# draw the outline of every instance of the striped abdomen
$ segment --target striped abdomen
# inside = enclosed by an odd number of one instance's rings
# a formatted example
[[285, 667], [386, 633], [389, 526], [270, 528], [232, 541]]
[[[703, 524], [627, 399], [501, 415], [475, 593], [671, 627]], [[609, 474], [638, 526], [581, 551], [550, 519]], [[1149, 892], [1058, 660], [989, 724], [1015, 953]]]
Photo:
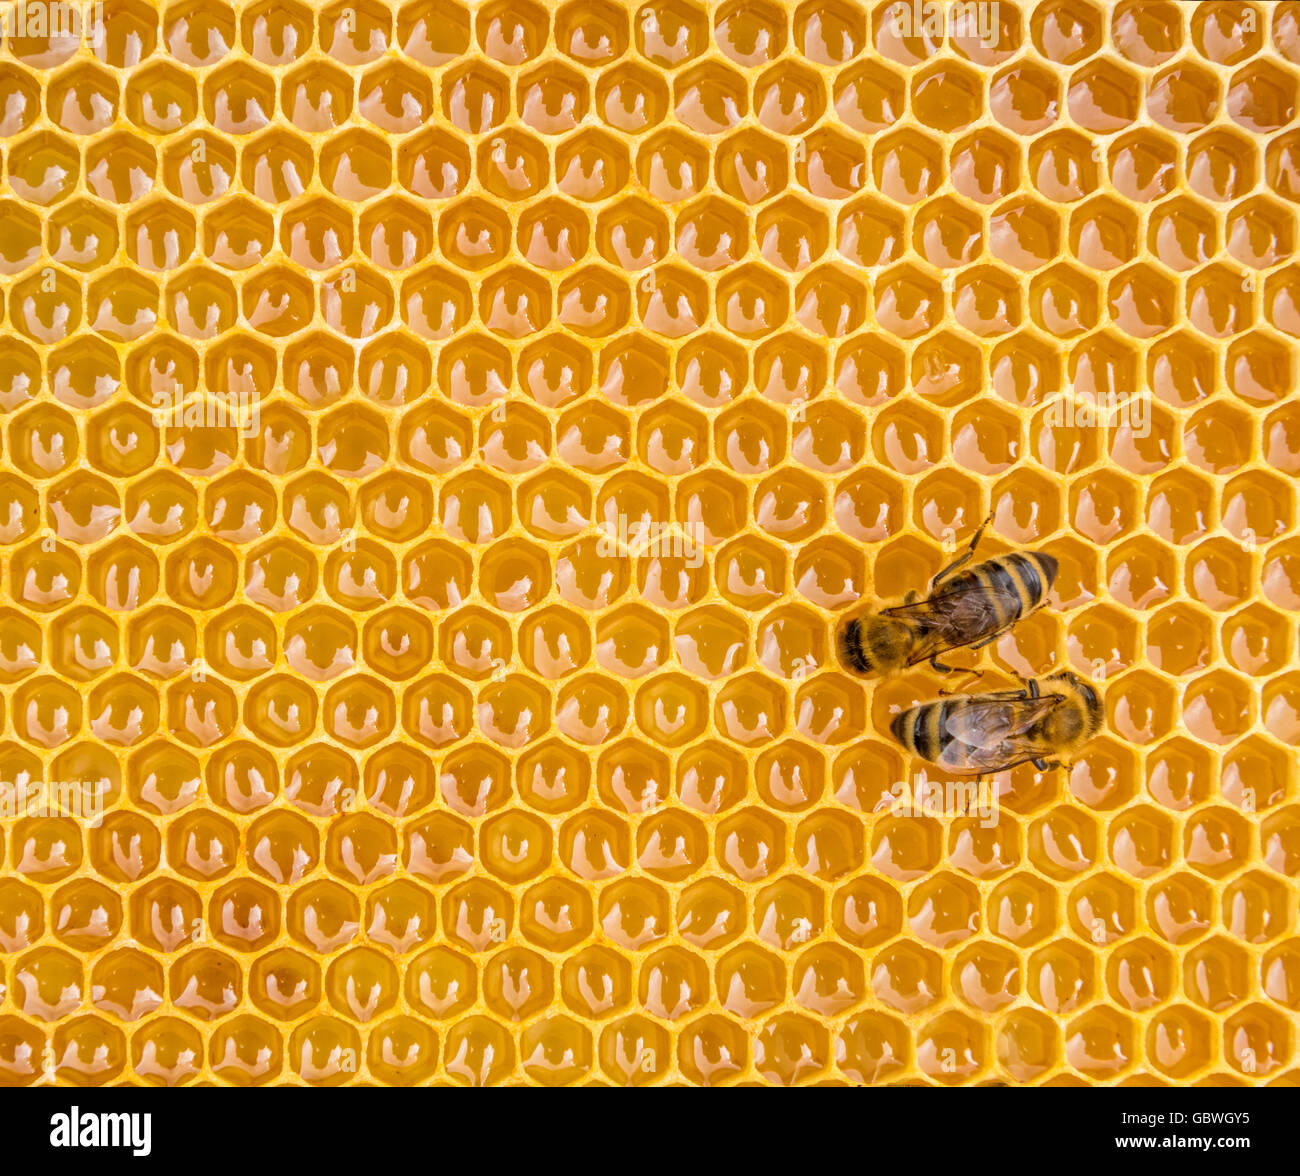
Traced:
[[1053, 557], [1035, 552], [1015, 552], [989, 560], [955, 577], [945, 585], [934, 603], [941, 608], [943, 596], [958, 591], [967, 591], [976, 584], [981, 589], [991, 614], [989, 632], [999, 632], [1042, 605], [1055, 578], [1058, 565]]
[[937, 761], [941, 755], [946, 737], [947, 723], [954, 702], [943, 700], [921, 705], [902, 712], [895, 716], [891, 722], [891, 731], [902, 746], [911, 753], [932, 762]]

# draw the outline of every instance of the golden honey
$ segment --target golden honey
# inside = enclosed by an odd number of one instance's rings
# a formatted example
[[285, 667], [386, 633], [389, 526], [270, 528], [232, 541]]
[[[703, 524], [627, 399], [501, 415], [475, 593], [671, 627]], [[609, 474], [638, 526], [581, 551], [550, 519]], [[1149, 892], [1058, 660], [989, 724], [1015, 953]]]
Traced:
[[[8, 28], [0, 58], [0, 428], [0, 948], [0, 1084], [1291, 1084], [1296, 1076], [1300, 545], [1296, 539], [1297, 407], [1300, 4], [1213, 0], [1006, 0], [975, 4], [752, 0], [151, 3], [105, 0], [98, 34], [57, 37]], [[916, 769], [884, 733], [892, 715], [950, 685], [927, 671], [873, 683], [841, 671], [831, 635], [846, 610], [919, 590], [991, 513], [984, 553], [1041, 547], [1061, 564], [1051, 603], [977, 657], [989, 680], [1071, 667], [1101, 687], [1107, 728], [1066, 771], [1000, 773], [988, 809], [898, 809]]]

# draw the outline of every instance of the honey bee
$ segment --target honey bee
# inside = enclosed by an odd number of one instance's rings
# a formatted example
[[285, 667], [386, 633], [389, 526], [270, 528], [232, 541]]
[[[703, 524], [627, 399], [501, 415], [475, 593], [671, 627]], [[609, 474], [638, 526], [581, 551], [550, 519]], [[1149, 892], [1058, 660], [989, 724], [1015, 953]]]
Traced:
[[957, 695], [922, 704], [897, 714], [891, 722], [891, 732], [906, 750], [950, 772], [984, 775], [1030, 762], [1040, 770], [1063, 766], [1059, 757], [1070, 755], [1092, 739], [1102, 725], [1102, 703], [1094, 687], [1067, 670], [1039, 680], [1028, 680], [1024, 689], [976, 695]]
[[957, 571], [972, 558], [989, 519], [983, 521], [965, 553], [933, 577], [927, 599], [918, 602], [916, 592], [908, 592], [903, 605], [848, 620], [838, 634], [839, 655], [845, 667], [859, 674], [893, 673], [926, 660], [938, 671], [949, 672], [952, 668], [939, 662], [938, 654], [960, 647], [982, 648], [1044, 604], [1059, 567], [1055, 558], [1039, 552], [1015, 552], [983, 562], [965, 571]]

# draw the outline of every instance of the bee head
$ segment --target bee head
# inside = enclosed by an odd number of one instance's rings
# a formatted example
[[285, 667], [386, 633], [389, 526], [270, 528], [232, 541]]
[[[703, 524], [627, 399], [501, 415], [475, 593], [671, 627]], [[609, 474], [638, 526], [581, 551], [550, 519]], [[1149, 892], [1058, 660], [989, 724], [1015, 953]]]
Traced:
[[1072, 724], [1077, 730], [1069, 732], [1069, 736], [1082, 742], [1091, 739], [1101, 727], [1104, 713], [1101, 698], [1093, 685], [1081, 679], [1071, 671], [1062, 671], [1047, 678], [1048, 687], [1056, 687], [1052, 692], [1061, 694], [1075, 705], [1062, 713], [1074, 714], [1076, 721]]

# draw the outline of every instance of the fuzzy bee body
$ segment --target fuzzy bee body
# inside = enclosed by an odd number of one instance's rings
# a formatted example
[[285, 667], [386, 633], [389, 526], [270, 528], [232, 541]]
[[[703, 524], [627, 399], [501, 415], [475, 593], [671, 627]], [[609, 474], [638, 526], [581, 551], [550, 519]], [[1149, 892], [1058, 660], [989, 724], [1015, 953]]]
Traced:
[[1067, 671], [1029, 683], [1025, 689], [981, 695], [955, 696], [925, 703], [902, 712], [891, 720], [891, 732], [907, 751], [942, 768], [957, 773], [988, 775], [1029, 761], [1044, 771], [1052, 760], [1071, 754], [1090, 740], [1101, 727], [1103, 708], [1095, 688]]
[[934, 578], [927, 600], [908, 599], [903, 605], [848, 620], [839, 633], [839, 653], [845, 667], [859, 674], [891, 673], [928, 660], [939, 671], [949, 669], [938, 661], [939, 654], [961, 647], [978, 648], [987, 644], [1044, 604], [1059, 569], [1056, 559], [1042, 552], [1014, 552], [980, 563], [964, 571], [956, 571], [973, 556], [984, 528], [978, 529], [966, 553]]

